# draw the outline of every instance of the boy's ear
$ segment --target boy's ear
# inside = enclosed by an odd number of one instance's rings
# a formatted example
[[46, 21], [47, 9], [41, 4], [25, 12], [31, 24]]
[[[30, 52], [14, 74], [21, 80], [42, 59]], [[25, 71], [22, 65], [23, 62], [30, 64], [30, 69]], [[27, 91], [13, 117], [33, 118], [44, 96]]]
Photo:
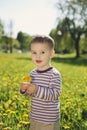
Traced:
[[51, 52], [51, 58], [53, 58], [55, 53], [55, 51], [53, 49]]

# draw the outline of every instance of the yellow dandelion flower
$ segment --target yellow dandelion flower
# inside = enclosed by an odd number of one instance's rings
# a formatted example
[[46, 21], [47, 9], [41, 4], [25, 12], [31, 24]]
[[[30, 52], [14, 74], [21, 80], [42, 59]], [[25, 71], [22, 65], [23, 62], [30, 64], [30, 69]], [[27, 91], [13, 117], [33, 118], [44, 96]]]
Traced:
[[3, 130], [12, 130], [12, 128], [10, 127], [5, 127], [7, 128], [3, 128]]
[[0, 104], [0, 110], [3, 108]]
[[4, 112], [3, 116], [7, 116], [6, 112], [5, 114]]
[[10, 111], [10, 114], [15, 114], [15, 111]]
[[25, 82], [29, 82], [33, 79], [29, 76], [24, 76], [23, 79]]
[[29, 116], [28, 114], [24, 114], [23, 117], [25, 118]]
[[71, 127], [69, 125], [65, 124], [64, 127], [65, 129], [69, 129]]
[[0, 114], [0, 118], [2, 116], [1, 112]]
[[20, 128], [21, 126], [21, 124], [17, 124], [17, 127]]
[[3, 125], [3, 122], [0, 122], [0, 126]]
[[19, 97], [15, 94], [13, 97], [13, 100], [17, 99]]
[[5, 113], [10, 113], [12, 111], [9, 109], [5, 111], [7, 112]]
[[27, 125], [31, 123], [27, 121], [20, 121], [20, 124]]

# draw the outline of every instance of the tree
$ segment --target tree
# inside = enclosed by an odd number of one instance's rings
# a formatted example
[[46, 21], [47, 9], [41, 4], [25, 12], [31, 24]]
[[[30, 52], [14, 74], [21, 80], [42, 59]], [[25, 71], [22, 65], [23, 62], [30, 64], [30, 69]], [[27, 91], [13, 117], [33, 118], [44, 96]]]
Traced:
[[20, 31], [17, 36], [17, 39], [20, 43], [20, 49], [23, 50], [24, 46], [24, 34]]
[[27, 50], [29, 51], [29, 46], [30, 48], [29, 44], [32, 38], [33, 37], [29, 35], [20, 31], [18, 34], [16, 39], [20, 42], [20, 48], [22, 51]]
[[0, 42], [1, 44], [1, 40], [4, 33], [4, 27], [2, 22], [0, 18]]
[[57, 25], [57, 29], [62, 31], [63, 34], [64, 31], [69, 32], [69, 35], [70, 33], [72, 39], [73, 39], [75, 46], [76, 53], [76, 57], [77, 59], [80, 55], [79, 47], [81, 36], [86, 34], [87, 32], [87, 1], [83, 0], [66, 0], [62, 2], [60, 0], [57, 5], [58, 10], [61, 15], [58, 18], [58, 22], [60, 23], [61, 21], [61, 24], [59, 24]]
[[7, 53], [8, 53], [9, 47], [9, 38], [6, 36], [2, 36], [2, 49], [4, 49], [4, 52]]
[[13, 28], [13, 24], [12, 20], [10, 20], [9, 27], [9, 38], [10, 36], [9, 41], [9, 49], [11, 54], [13, 52], [13, 48], [12, 41], [13, 43], [12, 36], [12, 32], [13, 34], [12, 30]]
[[58, 30], [56, 29], [52, 29], [49, 35], [54, 39], [55, 43], [55, 49], [56, 53], [61, 51], [61, 44], [60, 46], [61, 41], [61, 37], [58, 36]]

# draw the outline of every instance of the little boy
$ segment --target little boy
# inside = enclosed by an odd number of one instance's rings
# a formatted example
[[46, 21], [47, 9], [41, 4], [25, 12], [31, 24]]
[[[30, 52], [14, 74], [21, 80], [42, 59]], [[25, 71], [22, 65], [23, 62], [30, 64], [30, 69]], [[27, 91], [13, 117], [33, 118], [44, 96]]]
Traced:
[[61, 90], [61, 83], [62, 85], [61, 75], [58, 70], [55, 69], [51, 64], [51, 58], [53, 58], [54, 54], [54, 41], [51, 37], [47, 36], [36, 36], [31, 42], [31, 55], [33, 63], [37, 66], [36, 67], [35, 69], [31, 71], [30, 75], [32, 78], [32, 80], [30, 84], [21, 83], [20, 92], [23, 94], [31, 95], [32, 96], [31, 107], [30, 121], [31, 125], [30, 126], [30, 130], [59, 130], [60, 114], [60, 107], [59, 98]]

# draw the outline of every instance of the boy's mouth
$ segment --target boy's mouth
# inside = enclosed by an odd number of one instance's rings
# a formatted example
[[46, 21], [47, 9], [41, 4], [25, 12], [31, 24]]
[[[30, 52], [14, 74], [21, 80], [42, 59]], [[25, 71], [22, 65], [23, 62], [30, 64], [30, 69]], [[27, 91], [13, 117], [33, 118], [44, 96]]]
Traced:
[[36, 60], [36, 63], [41, 63], [43, 61], [39, 60]]

